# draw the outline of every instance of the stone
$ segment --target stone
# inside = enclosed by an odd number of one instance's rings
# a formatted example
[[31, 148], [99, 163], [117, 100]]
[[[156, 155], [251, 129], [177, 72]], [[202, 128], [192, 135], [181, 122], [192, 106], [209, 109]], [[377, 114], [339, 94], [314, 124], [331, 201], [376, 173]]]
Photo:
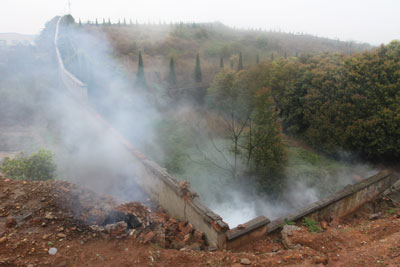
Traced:
[[57, 237], [62, 238], [66, 238], [66, 235], [62, 233], [58, 233], [57, 236]]
[[251, 265], [251, 261], [250, 260], [246, 258], [242, 258], [241, 260], [240, 258], [240, 263], [243, 265]]
[[44, 240], [47, 240], [51, 235], [52, 234], [47, 234], [46, 236], [46, 234], [42, 236], [43, 241]]
[[52, 247], [48, 250], [48, 254], [51, 255], [55, 255], [57, 252], [58, 251], [57, 248], [53, 247]]
[[45, 214], [45, 219], [52, 220], [56, 218], [53, 216], [51, 212], [49, 212]]
[[379, 218], [383, 215], [382, 212], [377, 212], [379, 213], [370, 214], [369, 216], [369, 220], [375, 220]]
[[7, 217], [5, 221], [5, 225], [7, 228], [11, 228], [16, 226], [17, 224], [17, 222], [15, 218], [10, 215], [10, 216]]
[[293, 249], [295, 248], [297, 244], [294, 244], [291, 239], [291, 236], [293, 236], [294, 232], [302, 230], [301, 229], [301, 228], [297, 226], [293, 225], [284, 225], [282, 231], [281, 230], [282, 242], [283, 244], [286, 249]]
[[323, 230], [327, 230], [328, 226], [328, 223], [326, 221], [322, 221], [321, 223], [321, 227]]

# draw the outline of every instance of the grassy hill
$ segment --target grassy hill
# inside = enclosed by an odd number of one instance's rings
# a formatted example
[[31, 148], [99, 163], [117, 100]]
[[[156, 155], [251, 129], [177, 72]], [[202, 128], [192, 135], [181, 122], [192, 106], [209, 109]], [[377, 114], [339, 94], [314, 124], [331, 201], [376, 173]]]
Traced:
[[168, 78], [169, 57], [175, 58], [178, 85], [192, 84], [193, 78], [193, 71], [196, 53], [200, 53], [204, 81], [210, 81], [219, 69], [220, 57], [223, 57], [225, 67], [237, 68], [239, 53], [242, 53], [244, 67], [254, 65], [258, 55], [260, 61], [275, 59], [281, 57], [292, 57], [304, 54], [339, 53], [351, 54], [357, 52], [372, 49], [371, 45], [364, 43], [346, 42], [299, 33], [299, 34], [256, 30], [239, 30], [228, 27], [218, 22], [213, 23], [173, 24], [150, 24], [106, 25], [87, 24], [82, 26], [85, 30], [103, 35], [109, 40], [116, 56], [131, 72], [136, 72], [138, 52], [142, 51], [147, 75], [149, 79], [155, 83], [165, 82]]

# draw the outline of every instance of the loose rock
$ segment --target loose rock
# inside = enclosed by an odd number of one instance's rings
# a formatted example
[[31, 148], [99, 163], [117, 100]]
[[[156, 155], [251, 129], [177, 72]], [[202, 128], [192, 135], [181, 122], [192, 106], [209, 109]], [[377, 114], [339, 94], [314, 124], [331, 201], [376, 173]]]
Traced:
[[293, 225], [284, 225], [284, 226], [281, 232], [282, 238], [282, 242], [283, 244], [286, 249], [291, 249], [295, 248], [296, 244], [293, 243], [291, 239], [291, 236], [293, 236], [294, 232], [301, 230], [301, 228], [297, 226]]
[[240, 260], [240, 263], [244, 265], [251, 265], [251, 261], [249, 260], [250, 259], [244, 258]]
[[57, 248], [53, 247], [48, 250], [49, 255], [55, 255], [57, 252], [58, 251]]

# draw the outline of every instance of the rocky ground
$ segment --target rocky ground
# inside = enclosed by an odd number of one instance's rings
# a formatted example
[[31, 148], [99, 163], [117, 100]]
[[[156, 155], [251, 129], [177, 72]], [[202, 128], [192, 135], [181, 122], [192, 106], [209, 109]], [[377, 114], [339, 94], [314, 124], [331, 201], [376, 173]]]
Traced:
[[203, 235], [187, 223], [174, 220], [150, 202], [145, 206], [139, 203], [128, 203], [118, 204], [110, 197], [97, 195], [90, 191], [63, 181], [34, 182], [30, 181], [16, 181], [0, 177], [0, 266], [235, 266], [324, 266], [400, 266], [400, 211], [389, 199], [381, 199], [369, 204], [344, 220], [321, 224], [322, 230], [312, 234], [306, 227], [299, 225], [283, 236], [278, 232], [250, 244], [237, 251], [215, 251], [205, 245]]

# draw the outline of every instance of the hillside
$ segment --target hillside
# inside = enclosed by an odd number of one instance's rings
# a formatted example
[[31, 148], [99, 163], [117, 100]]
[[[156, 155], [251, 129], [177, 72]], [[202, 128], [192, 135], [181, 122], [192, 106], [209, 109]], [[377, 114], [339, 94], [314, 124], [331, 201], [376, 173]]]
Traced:
[[175, 59], [178, 84], [192, 83], [195, 59], [196, 53], [200, 54], [202, 69], [205, 81], [211, 81], [214, 75], [219, 69], [220, 57], [223, 58], [225, 67], [237, 68], [239, 53], [242, 53], [244, 68], [255, 64], [258, 56], [260, 61], [270, 60], [272, 58], [299, 56], [303, 54], [339, 53], [350, 54], [374, 48], [371, 45], [342, 41], [319, 37], [301, 33], [290, 33], [256, 30], [239, 30], [228, 27], [218, 22], [213, 23], [191, 24], [166, 24], [98, 25], [94, 24], [82, 25], [87, 31], [94, 32], [104, 35], [110, 42], [116, 56], [132, 73], [136, 73], [138, 52], [142, 51], [147, 74], [152, 81], [156, 83], [166, 81], [168, 74], [169, 60], [171, 56]]

